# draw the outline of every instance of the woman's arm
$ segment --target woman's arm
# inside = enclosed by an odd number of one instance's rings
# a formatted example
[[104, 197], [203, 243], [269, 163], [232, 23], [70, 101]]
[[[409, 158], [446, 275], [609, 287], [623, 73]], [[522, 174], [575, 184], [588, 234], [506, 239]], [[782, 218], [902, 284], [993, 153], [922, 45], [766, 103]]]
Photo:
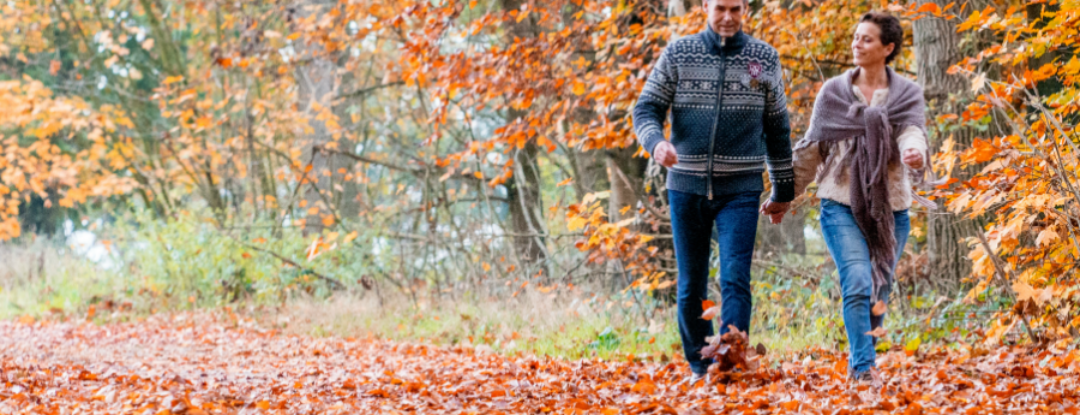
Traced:
[[911, 168], [919, 169], [923, 168], [926, 162], [925, 156], [928, 150], [928, 145], [927, 138], [922, 129], [915, 126], [908, 126], [897, 139], [898, 146], [901, 153], [901, 157], [905, 165]]
[[810, 183], [814, 181], [816, 177], [818, 168], [822, 162], [822, 158], [818, 143], [808, 142], [805, 138], [796, 144], [793, 154], [793, 164], [795, 176], [795, 195], [797, 197], [803, 194]]

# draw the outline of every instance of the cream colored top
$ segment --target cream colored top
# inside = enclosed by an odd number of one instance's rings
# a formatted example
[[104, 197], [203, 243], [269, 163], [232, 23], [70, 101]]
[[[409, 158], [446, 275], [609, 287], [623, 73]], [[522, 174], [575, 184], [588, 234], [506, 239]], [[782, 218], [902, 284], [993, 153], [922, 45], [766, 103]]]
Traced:
[[[795, 189], [796, 195], [802, 195], [810, 183], [816, 180], [818, 184], [816, 195], [820, 198], [832, 200], [845, 205], [850, 205], [849, 170], [841, 166], [851, 147], [851, 141], [847, 140], [839, 143], [836, 150], [829, 154], [827, 159], [822, 158], [818, 145], [801, 142], [797, 144], [794, 153]], [[901, 156], [888, 166], [889, 199], [893, 211], [908, 209], [912, 203], [912, 186], [907, 167], [900, 160], [907, 149], [917, 149], [920, 155], [925, 155], [928, 148], [927, 139], [922, 129], [910, 125], [896, 138]], [[887, 100], [889, 88], [876, 90], [869, 105], [874, 106], [883, 105]], [[857, 86], [853, 86], [853, 92], [861, 102], [866, 103], [864, 95]], [[831, 166], [830, 173], [826, 176], [822, 170], [825, 165]]]

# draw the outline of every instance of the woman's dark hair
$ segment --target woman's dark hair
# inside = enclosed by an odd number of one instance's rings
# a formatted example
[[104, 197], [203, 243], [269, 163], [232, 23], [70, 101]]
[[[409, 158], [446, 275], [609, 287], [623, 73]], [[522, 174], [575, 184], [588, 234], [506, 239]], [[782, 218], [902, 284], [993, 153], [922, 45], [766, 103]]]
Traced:
[[880, 40], [883, 45], [894, 44], [894, 49], [886, 58], [885, 63], [890, 64], [901, 52], [904, 39], [904, 32], [899, 19], [887, 13], [874, 11], [865, 14], [860, 19], [860, 23], [868, 22], [877, 25], [880, 30]]

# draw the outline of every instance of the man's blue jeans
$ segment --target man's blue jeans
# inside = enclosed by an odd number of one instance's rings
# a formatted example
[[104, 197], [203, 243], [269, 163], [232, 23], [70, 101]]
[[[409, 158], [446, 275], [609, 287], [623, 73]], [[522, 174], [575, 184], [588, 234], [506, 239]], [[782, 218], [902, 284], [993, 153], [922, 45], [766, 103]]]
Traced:
[[677, 302], [679, 327], [685, 355], [694, 373], [704, 374], [712, 360], [700, 358], [700, 350], [706, 345], [705, 338], [714, 334], [712, 322], [702, 319], [702, 301], [707, 298], [712, 231], [715, 223], [720, 258], [721, 318], [720, 334], [727, 332], [729, 324], [745, 332], [749, 331], [752, 304], [750, 280], [750, 269], [757, 227], [759, 192], [748, 192], [731, 195], [717, 196], [710, 200], [705, 196], [669, 190], [669, 201], [678, 271]]
[[[874, 347], [875, 339], [867, 333], [881, 326], [885, 316], [873, 316], [871, 312], [871, 299], [873, 286], [871, 260], [866, 240], [856, 222], [850, 207], [824, 198], [821, 202], [820, 222], [825, 241], [838, 270], [843, 299], [843, 316], [850, 346], [849, 371], [852, 375], [866, 371], [875, 366], [876, 353]], [[906, 243], [910, 229], [910, 220], [907, 210], [894, 212], [895, 234], [897, 249], [896, 259], [898, 260]], [[888, 284], [883, 287], [879, 297], [887, 303], [893, 279], [890, 274]], [[894, 261], [893, 267], [894, 273], [896, 265]]]

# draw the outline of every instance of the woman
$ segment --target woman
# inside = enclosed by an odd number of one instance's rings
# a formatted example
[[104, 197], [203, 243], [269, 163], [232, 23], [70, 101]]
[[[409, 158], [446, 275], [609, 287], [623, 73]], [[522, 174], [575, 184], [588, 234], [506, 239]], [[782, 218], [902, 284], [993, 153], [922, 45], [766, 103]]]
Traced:
[[903, 41], [903, 30], [898, 19], [885, 13], [871, 12], [861, 17], [851, 45], [856, 68], [826, 82], [817, 98], [807, 134], [795, 147], [796, 194], [802, 194], [815, 176], [818, 183], [817, 195], [821, 198], [821, 226], [827, 246], [838, 268], [843, 297], [843, 315], [850, 345], [849, 375], [855, 381], [876, 383], [874, 338], [869, 334], [882, 325], [896, 262], [906, 242], [910, 227], [907, 209], [914, 199], [925, 200], [914, 194], [908, 172], [920, 172], [928, 161], [923, 91], [917, 84], [896, 74], [888, 65], [899, 55]]

